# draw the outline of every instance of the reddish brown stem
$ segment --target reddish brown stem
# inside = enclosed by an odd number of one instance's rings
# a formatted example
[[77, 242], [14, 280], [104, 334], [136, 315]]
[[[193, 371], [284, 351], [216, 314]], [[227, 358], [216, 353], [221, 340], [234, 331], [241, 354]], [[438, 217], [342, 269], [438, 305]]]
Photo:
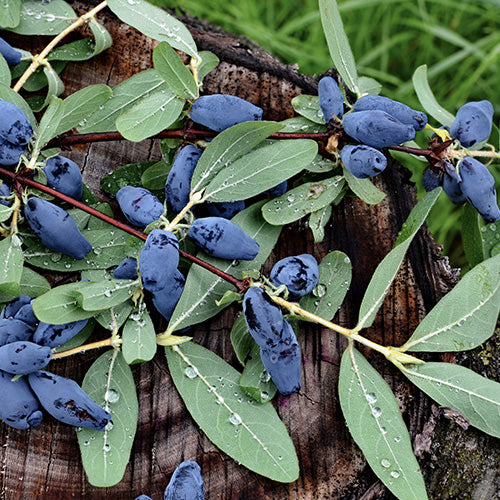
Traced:
[[429, 149], [424, 149], [414, 148], [403, 146], [390, 146], [386, 149], [389, 149], [408, 153], [423, 156], [430, 157], [434, 156], [435, 153]]
[[[77, 200], [47, 186], [27, 177], [21, 176], [12, 171], [0, 167], [0, 176], [9, 178], [15, 183], [17, 183], [35, 188], [88, 213], [144, 241], [147, 239], [147, 234], [115, 219]], [[210, 271], [235, 286], [239, 292], [243, 292], [246, 288], [243, 282], [206, 262], [182, 250], [179, 250], [180, 255], [194, 263]]]

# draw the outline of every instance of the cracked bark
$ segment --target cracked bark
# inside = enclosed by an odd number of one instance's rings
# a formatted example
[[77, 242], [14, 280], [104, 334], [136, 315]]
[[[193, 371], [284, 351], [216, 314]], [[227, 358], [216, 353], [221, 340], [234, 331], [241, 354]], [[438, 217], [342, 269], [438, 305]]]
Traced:
[[[143, 493], [159, 499], [173, 470], [182, 460], [193, 459], [201, 465], [208, 499], [386, 499], [393, 498], [375, 478], [350, 437], [342, 417], [336, 392], [339, 363], [346, 342], [329, 331], [304, 323], [300, 337], [303, 359], [303, 389], [297, 396], [277, 398], [276, 407], [296, 446], [302, 475], [294, 484], [277, 484], [242, 468], [213, 446], [193, 422], [171, 382], [164, 357], [160, 352], [153, 362], [132, 367], [139, 395], [140, 415], [132, 455], [123, 480], [113, 488], [100, 489], [90, 486], [82, 470], [74, 430], [46, 416], [41, 426], [26, 432], [0, 426], [1, 500], [13, 500], [37, 497], [49, 500], [64, 498], [127, 500]], [[285, 228], [275, 251], [262, 270], [268, 272], [276, 260], [288, 255], [310, 252], [320, 259], [331, 250], [344, 250], [353, 262], [353, 281], [346, 300], [335, 321], [347, 327], [354, 326], [362, 296], [375, 267], [393, 246], [398, 230], [417, 200], [406, 170], [392, 160], [390, 167], [375, 181], [388, 197], [375, 208], [350, 197], [334, 208], [324, 242], [316, 247], [303, 223]], [[431, 402], [380, 357], [362, 350], [381, 372], [397, 394], [412, 436], [419, 436], [419, 458], [428, 486], [430, 499], [498, 499], [498, 442], [472, 429], [466, 431], [432, 410]], [[233, 93], [265, 108], [265, 119], [280, 120], [294, 115], [289, 100], [299, 93], [316, 93], [317, 82], [280, 63], [253, 43], [188, 17], [184, 18], [201, 50], [213, 50], [223, 63], [205, 79], [205, 93]], [[373, 326], [366, 333], [369, 338], [389, 345], [401, 345], [430, 308], [456, 283], [457, 277], [425, 228], [418, 234]], [[139, 71], [150, 67], [154, 42], [117, 23], [109, 12], [98, 15], [114, 37], [113, 48], [87, 63], [69, 64], [63, 74], [68, 94], [88, 84], [105, 82], [113, 86]], [[159, 148], [152, 140], [139, 143], [116, 142], [73, 147], [67, 155], [84, 167], [84, 181], [104, 200], [97, 184], [102, 175], [127, 163], [160, 158]], [[228, 336], [237, 308], [231, 307], [221, 315], [192, 330], [193, 339], [238, 366]], [[498, 340], [493, 340], [481, 349], [456, 359], [493, 378], [498, 371]], [[53, 362], [49, 370], [80, 381], [97, 354], [90, 353], [84, 356]], [[92, 2], [76, 1], [73, 7], [83, 12]], [[488, 349], [490, 365], [484, 365], [483, 349]], [[33, 37], [32, 44], [41, 43]]]

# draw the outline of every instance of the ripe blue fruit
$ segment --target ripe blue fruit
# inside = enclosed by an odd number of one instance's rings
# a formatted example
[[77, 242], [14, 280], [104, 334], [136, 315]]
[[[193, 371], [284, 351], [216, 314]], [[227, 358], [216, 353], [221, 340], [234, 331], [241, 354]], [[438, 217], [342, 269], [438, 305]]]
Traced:
[[372, 147], [364, 145], [345, 145], [341, 151], [341, 160], [345, 168], [356, 177], [361, 179], [375, 176], [382, 172], [387, 167], [387, 161], [385, 156], [378, 150]]
[[170, 232], [158, 229], [154, 229], [148, 236], [144, 246], [139, 255], [139, 266], [142, 282], [145, 289], [152, 292], [155, 292], [165, 287], [172, 279], [177, 269], [179, 261], [179, 245], [176, 237]]
[[14, 145], [4, 139], [0, 138], [0, 165], [6, 166], [10, 166], [17, 165], [19, 162], [21, 154], [27, 151], [27, 147]]
[[343, 127], [345, 132], [351, 137], [361, 143], [377, 148], [382, 148], [396, 145], [415, 139], [415, 129], [410, 125], [404, 124], [392, 116], [385, 112], [380, 110], [371, 110], [367, 111], [359, 111], [347, 114], [343, 119]]
[[139, 496], [134, 499], [136, 500], [153, 500], [150, 497], [144, 494], [143, 494], [139, 495]]
[[342, 118], [344, 110], [344, 99], [337, 83], [332, 77], [324, 77], [319, 81], [318, 88], [319, 102], [324, 118], [327, 123], [335, 116], [339, 118]]
[[79, 230], [75, 222], [69, 214], [61, 208], [46, 200], [35, 197], [30, 197], [27, 202], [24, 209], [24, 214], [27, 221], [33, 231], [43, 244], [52, 250], [66, 254], [78, 260], [83, 259], [87, 253], [92, 250], [92, 246]]
[[55, 418], [70, 425], [88, 428], [96, 430], [103, 430], [111, 418], [110, 414], [89, 397], [77, 383], [70, 379], [44, 371], [39, 371], [29, 374], [28, 378], [30, 386], [45, 410]]
[[364, 95], [357, 100], [354, 106], [354, 111], [380, 110], [385, 112], [401, 122], [405, 124], [410, 125], [417, 131], [421, 130], [426, 126], [428, 119], [425, 113], [417, 111], [402, 103], [383, 96], [375, 95]]
[[32, 127], [28, 119], [19, 107], [7, 101], [0, 99], [0, 138], [8, 142], [13, 146], [23, 146], [27, 145], [33, 133]]
[[217, 94], [198, 97], [194, 102], [190, 112], [190, 118], [195, 122], [215, 131], [220, 132], [236, 124], [248, 121], [252, 121], [261, 120], [263, 113], [262, 109], [243, 99], [233, 95]]
[[175, 156], [173, 164], [166, 181], [165, 190], [166, 199], [175, 213], [180, 212], [187, 204], [189, 200], [189, 195], [191, 187], [191, 179], [195, 168], [202, 153], [199, 149], [192, 145], [186, 145], [178, 150]]
[[284, 194], [287, 190], [288, 188], [288, 184], [286, 180], [274, 187], [264, 192], [264, 194], [268, 194], [272, 196], [280, 196]]
[[267, 348], [276, 346], [282, 337], [284, 320], [281, 309], [276, 305], [265, 291], [258, 287], [252, 287], [244, 294], [243, 305], [243, 310], [246, 323], [249, 331], [256, 343], [262, 348]]
[[15, 314], [14, 318], [28, 324], [29, 325], [33, 325], [37, 324], [39, 320], [35, 316], [32, 305], [32, 300], [30, 303], [23, 306], [19, 309], [19, 311]]
[[43, 170], [45, 172], [47, 179], [47, 184], [58, 191], [78, 200], [80, 200], [83, 192], [82, 175], [78, 166], [75, 162], [67, 158], [58, 155], [48, 159]]
[[457, 138], [462, 145], [467, 148], [472, 146], [477, 143], [488, 139], [491, 132], [493, 115], [494, 111], [492, 104], [486, 100], [478, 101], [469, 102], [464, 105], [458, 110], [454, 121], [451, 126], [450, 133], [452, 137]]
[[219, 217], [208, 217], [196, 219], [193, 223], [187, 235], [207, 254], [216, 257], [225, 259], [252, 260], [256, 257], [260, 249], [259, 245], [235, 223], [229, 220]]
[[221, 217], [226, 219], [230, 219], [238, 213], [245, 208], [245, 201], [239, 200], [240, 201], [224, 202], [219, 202], [207, 203], [203, 206], [206, 208], [206, 212], [211, 216], [217, 217]]
[[201, 469], [197, 463], [192, 461], [184, 461], [175, 470], [164, 492], [164, 500], [204, 500], [205, 495], [201, 473]]
[[30, 304], [31, 300], [30, 296], [25, 295], [21, 295], [14, 298], [7, 303], [3, 308], [0, 313], [0, 318], [13, 318], [19, 310], [22, 307], [28, 304]]
[[14, 66], [18, 64], [21, 60], [22, 55], [21, 52], [13, 48], [10, 44], [0, 37], [0, 54], [4, 57], [6, 61], [9, 66]]
[[40, 322], [33, 335], [33, 341], [39, 345], [46, 346], [53, 348], [63, 344], [78, 334], [88, 323], [88, 319], [87, 319], [64, 324], [54, 325]]
[[41, 423], [43, 416], [39, 408], [39, 403], [36, 397], [30, 388], [25, 378], [21, 377], [13, 381], [13, 375], [0, 371], [0, 399], [2, 403], [0, 406], [0, 417], [5, 423], [14, 428], [23, 430], [27, 429], [31, 426], [36, 427]]
[[497, 197], [495, 187], [495, 179], [484, 164], [472, 157], [465, 157], [459, 165], [459, 172], [462, 182], [460, 186], [467, 199], [487, 223], [495, 222], [500, 219], [500, 210], [498, 206]]
[[286, 285], [289, 291], [291, 298], [296, 298], [301, 297], [311, 292], [317, 284], [319, 276], [319, 270], [317, 260], [311, 255], [305, 253], [300, 255], [287, 257], [277, 262], [273, 267], [270, 274], [270, 280], [276, 285]]
[[0, 346], [2, 346], [17, 341], [26, 341], [31, 339], [33, 334], [33, 328], [22, 320], [9, 317], [9, 318], [0, 318]]
[[157, 291], [153, 292], [153, 304], [160, 314], [169, 322], [176, 305], [179, 300], [184, 288], [185, 282], [184, 276], [177, 270], [171, 280], [167, 282], [166, 286]]
[[451, 201], [456, 204], [463, 204], [466, 200], [466, 196], [463, 194], [461, 186], [462, 179], [456, 170], [454, 166], [447, 162], [445, 164], [445, 171], [443, 177], [443, 189], [446, 194]]
[[122, 261], [114, 271], [113, 274], [113, 278], [118, 279], [131, 279], [135, 280], [138, 276], [137, 269], [137, 259], [132, 257], [125, 257]]
[[[3, 180], [0, 186], [0, 197], [7, 197], [11, 196], [11, 192], [8, 184], [4, 181]], [[10, 206], [12, 205], [12, 201], [10, 201], [0, 198], [0, 204], [4, 205], [5, 206]]]
[[24, 375], [34, 372], [46, 366], [52, 357], [52, 352], [50, 347], [42, 346], [32, 342], [26, 341], [16, 341], [0, 347], [0, 370], [13, 374]]
[[129, 186], [129, 185], [122, 188], [117, 192], [116, 197], [121, 210], [129, 222], [135, 226], [143, 228], [155, 221], [163, 214], [164, 210], [163, 204], [148, 190], [144, 188]]
[[426, 191], [431, 191], [440, 186], [442, 183], [441, 173], [437, 170], [431, 169], [433, 168], [428, 168], [424, 173], [422, 177], [423, 186]]

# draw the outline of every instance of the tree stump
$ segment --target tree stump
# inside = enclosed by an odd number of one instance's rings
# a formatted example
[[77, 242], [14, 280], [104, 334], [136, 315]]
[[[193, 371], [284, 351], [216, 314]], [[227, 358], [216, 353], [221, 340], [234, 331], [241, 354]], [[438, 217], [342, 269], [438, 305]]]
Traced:
[[[140, 415], [132, 455], [123, 480], [113, 488], [101, 489], [89, 485], [82, 467], [74, 429], [46, 416], [41, 426], [24, 432], [0, 425], [1, 500], [48, 499], [129, 500], [144, 492], [154, 499], [159, 499], [175, 467], [183, 460], [196, 460], [201, 466], [208, 499], [393, 499], [372, 473], [349, 434], [342, 415], [336, 390], [341, 356], [346, 344], [343, 338], [327, 330], [303, 322], [299, 339], [303, 356], [302, 391], [289, 397], [278, 397], [274, 404], [288, 429], [297, 450], [301, 471], [299, 479], [290, 485], [273, 482], [246, 469], [217, 449], [194, 423], [173, 385], [161, 347], [153, 361], [132, 367], [138, 390]], [[376, 178], [376, 185], [388, 195], [378, 206], [370, 206], [355, 198], [347, 197], [334, 209], [323, 243], [314, 246], [310, 232], [302, 223], [286, 227], [275, 250], [263, 269], [268, 272], [276, 260], [292, 254], [313, 253], [318, 261], [331, 250], [343, 250], [353, 263], [353, 282], [335, 322], [347, 327], [354, 327], [362, 297], [375, 268], [392, 247], [402, 224], [416, 202], [416, 192], [405, 169], [392, 160], [384, 173]], [[465, 430], [442, 416], [447, 416], [378, 355], [362, 350], [395, 391], [411, 434], [425, 476], [430, 499], [497, 499], [500, 457], [496, 440], [474, 430]], [[253, 44], [191, 18], [184, 18], [201, 50], [212, 50], [222, 62], [205, 80], [204, 93], [232, 93], [263, 107], [265, 119], [280, 120], [293, 116], [290, 100], [296, 95], [317, 93], [317, 81], [284, 65]], [[456, 283], [458, 275], [425, 228], [416, 237], [374, 324], [366, 333], [369, 338], [386, 345], [402, 345], [432, 306]], [[113, 87], [133, 74], [152, 66], [151, 55], [156, 43], [120, 22], [108, 12], [98, 16], [113, 36], [113, 48], [86, 63], [69, 64], [63, 74], [67, 95], [89, 84], [105, 83]], [[67, 155], [82, 167], [85, 181], [102, 200], [107, 198], [99, 189], [99, 180], [110, 171], [130, 162], [159, 159], [161, 153], [153, 140], [136, 143], [121, 141], [73, 147]], [[239, 369], [228, 335], [238, 308], [232, 306], [216, 317], [192, 329], [194, 341], [212, 350]], [[79, 381], [98, 354], [89, 354], [52, 362], [50, 370]], [[487, 366], [483, 364], [480, 349], [456, 359], [469, 361], [480, 373], [494, 377], [498, 362], [498, 345], [490, 340]], [[87, 11], [91, 2], [75, 1], [72, 6], [80, 13]]]

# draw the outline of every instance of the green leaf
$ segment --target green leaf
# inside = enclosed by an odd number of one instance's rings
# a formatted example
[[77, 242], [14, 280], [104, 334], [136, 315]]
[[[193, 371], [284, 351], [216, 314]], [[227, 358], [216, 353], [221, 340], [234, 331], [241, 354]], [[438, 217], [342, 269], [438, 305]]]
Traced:
[[112, 38], [111, 36], [105, 27], [96, 21], [95, 17], [92, 17], [89, 22], [89, 26], [94, 36], [93, 51], [92, 56], [97, 55], [111, 47], [112, 43]]
[[192, 74], [184, 64], [175, 50], [166, 42], [162, 42], [153, 50], [153, 63], [155, 68], [173, 92], [178, 96], [187, 99], [196, 99], [198, 92], [197, 84]]
[[325, 226], [329, 221], [331, 216], [332, 210], [331, 204], [317, 211], [311, 213], [309, 218], [308, 225], [312, 232], [314, 241], [316, 243], [320, 243], [323, 241], [325, 234]]
[[317, 124], [325, 125], [324, 116], [319, 104], [319, 96], [299, 95], [294, 97], [291, 102], [294, 109], [298, 114], [313, 122]]
[[0, 11], [2, 12], [2, 16], [0, 16], [0, 28], [15, 28], [20, 22], [20, 15], [22, 3], [21, 0], [0, 0]]
[[[220, 300], [226, 291], [234, 289], [231, 285], [221, 278], [199, 266], [193, 264], [187, 276], [184, 290], [169, 322], [167, 332], [171, 333], [187, 326], [201, 322], [217, 314], [224, 306], [216, 306], [215, 301]], [[232, 220], [260, 245], [260, 251], [253, 261], [230, 261], [206, 256], [202, 254], [205, 261], [228, 273], [241, 279], [244, 271], [258, 269], [262, 266], [274, 247], [281, 231], [281, 227], [268, 225], [262, 218], [260, 212], [263, 202], [258, 202], [238, 213]]]
[[335, 169], [339, 165], [335, 162], [327, 158], [323, 158], [319, 153], [313, 160], [306, 168], [307, 171], [315, 173], [322, 173], [329, 172]]
[[279, 141], [267, 146], [260, 147], [254, 151], [239, 158], [223, 169], [217, 174], [207, 187], [204, 193], [204, 199], [218, 202], [240, 200], [246, 199], [261, 193], [268, 189], [273, 187], [297, 174], [302, 170], [314, 159], [318, 147], [316, 142], [308, 139], [296, 139], [287, 141]]
[[58, 126], [62, 117], [63, 105], [63, 101], [55, 96], [51, 97], [50, 104], [41, 119], [37, 137], [34, 147], [35, 151], [40, 151], [51, 138], [55, 137]]
[[301, 298], [300, 302], [300, 306], [306, 310], [328, 320], [332, 320], [338, 310], [342, 304], [349, 288], [352, 276], [352, 265], [348, 256], [344, 253], [340, 251], [333, 251], [326, 255], [319, 265], [319, 273], [318, 284], [315, 288], [312, 293]]
[[0, 205], [0, 222], [3, 222], [7, 220], [11, 217], [13, 212], [13, 208], [12, 206]]
[[15, 234], [0, 241], [0, 292], [3, 294], [9, 294], [13, 296], [19, 295], [20, 283], [23, 270], [23, 253], [21, 249], [21, 243], [19, 239]]
[[95, 315], [95, 311], [85, 311], [79, 307], [76, 298], [76, 290], [81, 286], [81, 282], [77, 282], [58, 286], [41, 295], [33, 301], [33, 309], [36, 316], [40, 321], [52, 324], [63, 324], [89, 318]]
[[129, 110], [143, 99], [154, 93], [169, 92], [168, 86], [160, 76], [153, 68], [136, 74], [114, 87], [112, 95], [105, 103], [105, 104], [87, 118], [82, 120], [83, 123], [79, 125], [78, 130], [81, 133], [99, 132], [116, 131], [115, 120], [122, 114]]
[[116, 120], [116, 128], [125, 138], [131, 141], [138, 142], [156, 134], [170, 126], [179, 116], [185, 104], [185, 100], [178, 97], [169, 89], [164, 90], [150, 94], [118, 117]]
[[450, 128], [454, 120], [454, 116], [442, 107], [437, 101], [429, 85], [427, 77], [427, 65], [420, 65], [415, 71], [412, 77], [413, 85], [418, 98], [425, 111], [441, 124]]
[[50, 62], [57, 61], [84, 61], [89, 59], [94, 56], [93, 51], [94, 41], [89, 38], [85, 38], [62, 45], [54, 49], [47, 58]]
[[487, 379], [468, 369], [454, 364], [435, 362], [428, 362], [424, 364], [407, 366], [401, 365], [400, 369], [407, 378], [441, 406], [450, 407], [459, 412], [467, 418], [473, 426], [495, 437], [500, 437], [500, 384], [491, 380]]
[[[0, 54], [0, 83], [1, 83], [5, 85], [10, 86], [11, 80], [11, 74], [10, 69], [4, 57]], [[0, 10], [1, 8], [2, 7], [0, 3]]]
[[282, 125], [276, 122], [256, 121], [250, 121], [233, 126], [219, 134], [212, 140], [201, 156], [194, 170], [191, 182], [191, 191], [196, 192], [201, 191], [222, 169], [238, 158], [244, 155], [253, 149], [267, 137], [281, 129]]
[[109, 487], [115, 485], [122, 479], [129, 460], [137, 425], [138, 413], [138, 403], [135, 385], [131, 370], [118, 350], [112, 350], [101, 355], [92, 365], [85, 376], [81, 387], [90, 397], [110, 413], [113, 426], [109, 426], [103, 431], [97, 431], [83, 428], [77, 432], [77, 436], [84, 468], [91, 485], [99, 487]]
[[104, 328], [112, 332], [113, 330], [121, 328], [126, 321], [134, 308], [132, 300], [128, 300], [112, 308], [103, 311], [95, 315], [96, 321]]
[[402, 349], [412, 351], [427, 351], [438, 352], [461, 351], [475, 348], [493, 335], [500, 310], [500, 254], [479, 264], [469, 271], [452, 290], [439, 301], [419, 325]]
[[219, 58], [212, 52], [208, 51], [200, 51], [199, 55], [202, 61], [198, 69], [198, 78], [201, 83], [205, 77], [205, 76], [218, 66], [219, 62]]
[[277, 391], [275, 384], [273, 383], [269, 374], [265, 369], [260, 357], [260, 347], [253, 342], [250, 359], [246, 363], [243, 371], [239, 380], [240, 387], [253, 399], [259, 403], [265, 403], [273, 398]]
[[474, 209], [470, 203], [465, 203], [463, 207], [461, 222], [462, 222], [462, 230], [461, 232], [464, 251], [468, 262], [471, 267], [473, 267], [481, 262], [485, 259], [485, 255], [484, 250], [481, 232], [481, 227], [478, 212]]
[[[64, 91], [65, 87], [55, 68], [48, 63], [43, 66], [43, 72], [47, 80], [48, 88], [46, 97], [44, 100], [40, 100], [38, 104], [34, 101], [35, 105], [31, 104], [32, 108], [35, 112], [39, 112], [48, 105], [50, 104], [53, 97], [61, 95]], [[56, 122], [53, 126], [55, 128], [56, 126]], [[57, 117], [59, 115], [54, 115]]]
[[173, 166], [168, 164], [163, 160], [156, 163], [149, 167], [142, 173], [141, 180], [142, 185], [147, 189], [152, 190], [157, 190], [164, 189], [168, 175], [172, 167]]
[[331, 178], [303, 184], [287, 192], [281, 196], [267, 202], [263, 207], [262, 212], [265, 220], [271, 224], [278, 225], [287, 224], [296, 221], [308, 214], [319, 210], [335, 202], [337, 198], [341, 195], [344, 185], [344, 179], [340, 176], [336, 176]]
[[61, 115], [60, 120], [54, 135], [55, 136], [59, 135], [75, 127], [105, 103], [111, 97], [112, 93], [111, 89], [106, 85], [99, 84], [88, 86], [68, 96], [63, 102], [62, 110], [60, 110]]
[[52, 0], [49, 2], [42, 2], [39, 0], [23, 0], [20, 15], [20, 23], [9, 30], [21, 35], [56, 35], [74, 22], [78, 18], [73, 10], [64, 0]]
[[230, 335], [232, 345], [239, 362], [245, 367], [245, 362], [251, 351], [255, 343], [248, 330], [245, 319], [244, 314], [239, 314], [234, 323]]
[[79, 287], [75, 288], [75, 295], [79, 307], [86, 311], [100, 311], [114, 307], [127, 300], [131, 297], [140, 285], [139, 280], [112, 279], [99, 282], [81, 282]]
[[35, 132], [37, 128], [37, 122], [31, 109], [27, 102], [17, 93], [10, 88], [6, 85], [0, 82], [0, 98], [14, 104], [21, 109], [30, 122]]
[[386, 194], [376, 187], [375, 187], [370, 179], [359, 179], [346, 169], [342, 170], [349, 187], [354, 193], [359, 198], [366, 203], [371, 205], [375, 205], [381, 202], [386, 196]]
[[342, 356], [339, 378], [339, 397], [342, 410], [351, 435], [356, 443], [361, 449], [371, 468], [388, 489], [400, 500], [423, 500], [428, 498], [419, 465], [413, 453], [410, 437], [404, 422], [396, 399], [390, 387], [381, 376], [359, 352], [350, 346]]
[[[87, 227], [90, 230], [98, 230], [105, 229], [110, 231], [110, 236], [114, 236], [116, 233], [114, 229], [110, 229], [110, 227], [108, 223], [96, 217], [90, 217]], [[113, 211], [108, 203], [99, 203], [92, 206], [98, 211], [112, 217], [113, 215]], [[117, 232], [120, 234], [120, 231]]]
[[50, 285], [48, 281], [42, 276], [37, 273], [31, 269], [27, 267], [23, 267], [20, 284], [20, 295], [26, 295], [32, 298], [38, 297], [43, 294], [50, 290]]
[[379, 95], [382, 89], [382, 85], [376, 80], [372, 78], [364, 76], [358, 77], [357, 83], [358, 91], [360, 95], [366, 94]]
[[122, 333], [122, 351], [124, 359], [128, 364], [138, 363], [151, 360], [154, 356], [156, 352], [156, 335], [153, 323], [145, 306], [144, 305], [135, 309], [125, 324]]
[[212, 442], [231, 457], [252, 471], [279, 482], [293, 482], [298, 478], [299, 470], [295, 449], [286, 429], [270, 403], [260, 404], [249, 402], [248, 397], [239, 386], [240, 373], [212, 352], [196, 344], [189, 343], [173, 348], [166, 347], [166, 356], [172, 378], [191, 415]]
[[485, 257], [494, 257], [500, 253], [500, 224], [494, 223], [489, 223], [491, 224], [482, 225], [480, 229], [482, 238], [481, 238], [484, 250]]
[[303, 116], [299, 116], [284, 120], [280, 123], [285, 127], [279, 132], [300, 133], [315, 133], [326, 132], [327, 128], [323, 120], [322, 125], [308, 119]]
[[121, 188], [127, 185], [137, 186], [135, 187], [141, 186], [141, 178], [144, 172], [150, 167], [158, 163], [154, 161], [145, 161], [143, 162], [129, 164], [119, 168], [101, 179], [100, 188], [106, 193], [115, 195]]
[[360, 93], [358, 86], [358, 78], [355, 61], [343, 25], [336, 0], [319, 0], [319, 8], [323, 29], [331, 57], [335, 67], [350, 90], [354, 93], [359, 95]]
[[151, 4], [144, 0], [134, 0], [132, 3], [128, 0], [109, 0], [108, 5], [112, 12], [123, 22], [135, 28], [145, 35], [155, 40], [161, 41], [165, 41], [173, 47], [182, 51], [195, 58], [199, 57], [197, 51], [196, 45], [188, 29], [179, 21], [165, 11]]
[[417, 204], [411, 212], [407, 220], [403, 225], [394, 247], [384, 258], [377, 267], [371, 279], [364, 296], [360, 307], [358, 324], [356, 329], [366, 328], [371, 326], [378, 311], [398, 271], [407, 250], [411, 242], [426, 218], [442, 190], [438, 188], [426, 194]]

